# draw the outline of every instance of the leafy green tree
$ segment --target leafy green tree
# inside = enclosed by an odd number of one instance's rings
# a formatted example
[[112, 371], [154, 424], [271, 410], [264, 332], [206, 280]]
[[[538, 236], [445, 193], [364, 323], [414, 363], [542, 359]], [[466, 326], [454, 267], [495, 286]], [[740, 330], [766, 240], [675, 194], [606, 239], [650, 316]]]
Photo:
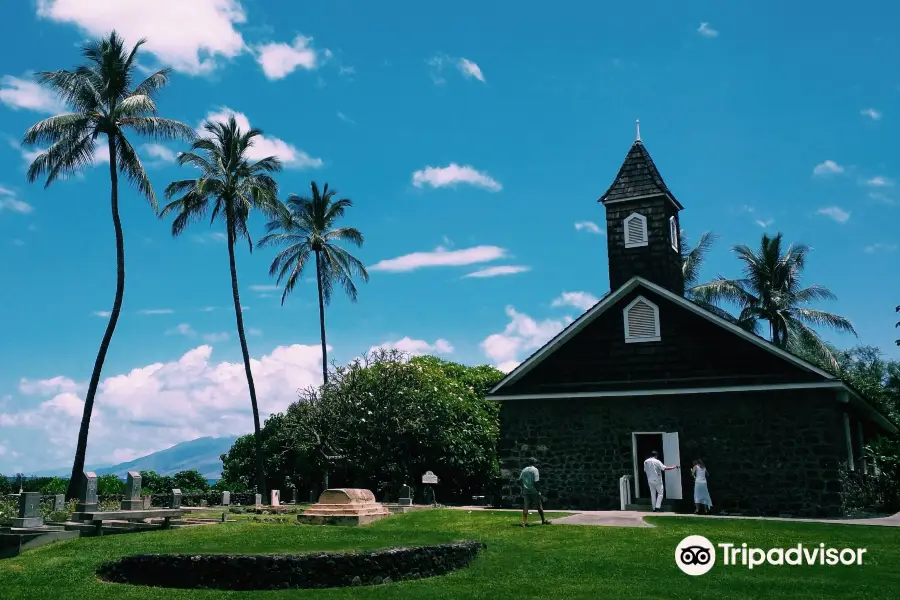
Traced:
[[257, 491], [264, 495], [266, 490], [262, 444], [259, 440], [260, 422], [256, 390], [253, 379], [240, 299], [234, 248], [237, 239], [246, 238], [251, 252], [253, 245], [248, 228], [248, 220], [252, 211], [258, 211], [270, 218], [282, 217], [286, 210], [277, 198], [278, 186], [271, 174], [281, 170], [281, 162], [274, 155], [251, 163], [247, 155], [255, 139], [263, 134], [259, 129], [241, 131], [233, 114], [226, 123], [208, 122], [204, 124], [205, 135], [193, 143], [190, 151], [179, 154], [178, 164], [191, 166], [200, 171], [198, 178], [176, 181], [168, 185], [165, 192], [168, 199], [180, 196], [165, 206], [160, 216], [176, 214], [171, 230], [174, 237], [183, 233], [189, 224], [210, 214], [211, 224], [223, 220], [226, 231], [233, 301], [237, 328], [253, 414], [257, 456]]
[[169, 494], [175, 487], [172, 476], [160, 475], [156, 471], [141, 471], [142, 485], [142, 493], [147, 492], [155, 494]]
[[200, 492], [209, 490], [210, 486], [208, 481], [202, 475], [198, 470], [184, 470], [175, 473], [173, 477], [173, 487], [183, 491]]
[[322, 356], [323, 382], [328, 380], [328, 370], [325, 319], [325, 306], [330, 304], [334, 284], [340, 284], [353, 303], [357, 298], [357, 289], [353, 281], [353, 276], [358, 276], [364, 281], [368, 281], [368, 274], [362, 262], [338, 245], [342, 241], [360, 247], [365, 239], [360, 231], [351, 227], [337, 227], [337, 222], [352, 205], [352, 201], [345, 198], [335, 200], [336, 192], [326, 184], [320, 192], [316, 182], [312, 180], [310, 197], [290, 195], [287, 201], [288, 213], [270, 221], [267, 226], [268, 234], [259, 241], [259, 246], [287, 246], [276, 255], [269, 270], [270, 276], [277, 276], [277, 282], [285, 281], [281, 304], [293, 289], [314, 255], [318, 294]]
[[8, 477], [0, 474], [0, 496], [12, 493], [13, 487], [12, 480]]
[[45, 495], [53, 495], [62, 493], [64, 494], [68, 487], [68, 480], [60, 477], [53, 477], [48, 480], [44, 481], [39, 492]]
[[157, 199], [137, 152], [125, 134], [134, 133], [157, 139], [193, 138], [193, 129], [179, 122], [158, 117], [154, 98], [168, 82], [169, 69], [162, 69], [137, 83], [137, 52], [145, 40], [140, 40], [129, 50], [120, 36], [113, 32], [104, 38], [86, 44], [82, 51], [85, 64], [74, 69], [39, 73], [36, 81], [55, 93], [72, 111], [35, 123], [24, 135], [23, 144], [32, 147], [50, 146], [38, 153], [28, 169], [27, 178], [31, 183], [46, 175], [45, 188], [58, 179], [76, 174], [94, 162], [97, 138], [106, 137], [106, 149], [100, 152], [108, 155], [111, 186], [111, 208], [116, 247], [116, 290], [108, 324], [100, 345], [86, 394], [74, 461], [67, 494], [70, 499], [76, 497], [85, 459], [92, 410], [103, 366], [120, 314], [124, 296], [125, 268], [123, 232], [119, 215], [118, 174], [123, 174], [149, 202], [153, 210], [157, 211]]
[[836, 299], [835, 295], [825, 287], [818, 285], [803, 287], [801, 281], [810, 248], [802, 244], [793, 244], [784, 249], [781, 232], [774, 237], [763, 234], [759, 249], [755, 250], [745, 245], [734, 246], [733, 250], [743, 265], [743, 278], [735, 279], [718, 278], [710, 283], [693, 286], [693, 293], [704, 302], [712, 304], [729, 303], [738, 306], [737, 324], [758, 335], [764, 326], [768, 326], [770, 340], [776, 345], [794, 351], [802, 347], [836, 368], [838, 362], [832, 351], [814, 330], [813, 326], [825, 326], [843, 332], [856, 333], [850, 321], [838, 315], [809, 307], [810, 302]]
[[97, 480], [97, 493], [102, 496], [113, 495], [118, 495], [124, 493], [125, 483], [114, 474], [106, 474], [98, 477]]

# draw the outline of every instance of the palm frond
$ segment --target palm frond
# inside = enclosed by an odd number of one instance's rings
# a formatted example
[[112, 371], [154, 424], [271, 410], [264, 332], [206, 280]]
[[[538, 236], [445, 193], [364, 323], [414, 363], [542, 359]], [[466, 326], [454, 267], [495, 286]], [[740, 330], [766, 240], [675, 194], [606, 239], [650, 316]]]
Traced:
[[172, 70], [167, 68], [158, 71], [150, 75], [142, 82], [136, 86], [133, 93], [137, 95], [145, 95], [153, 99], [156, 93], [167, 85], [169, 81], [169, 75]]
[[23, 136], [22, 144], [26, 146], [44, 145], [54, 143], [65, 137], [82, 137], [91, 131], [92, 117], [79, 113], [67, 113], [42, 120], [30, 127]]
[[133, 130], [154, 140], [161, 140], [182, 139], [191, 140], [196, 137], [196, 132], [192, 128], [185, 124], [174, 120], [152, 116], [142, 116], [140, 117], [128, 117], [122, 120], [122, 126]]
[[65, 177], [73, 175], [93, 163], [95, 143], [93, 135], [89, 133], [80, 137], [70, 136], [59, 140], [37, 156], [32, 162], [27, 171], [27, 180], [32, 183], [46, 173], [45, 189], [60, 177]]
[[845, 318], [828, 312], [802, 307], [795, 307], [791, 311], [795, 316], [799, 320], [809, 324], [828, 327], [835, 330], [852, 334], [858, 337], [857, 333], [851, 322]]
[[150, 181], [139, 157], [129, 141], [123, 136], [118, 136], [115, 146], [117, 153], [117, 158], [118, 168], [148, 201], [155, 213], [158, 212], [158, 205], [156, 196]]
[[153, 100], [149, 95], [139, 94], [132, 94], [117, 104], [116, 109], [117, 116], [121, 119], [141, 117], [147, 115], [153, 115], [157, 112], [157, 108]]

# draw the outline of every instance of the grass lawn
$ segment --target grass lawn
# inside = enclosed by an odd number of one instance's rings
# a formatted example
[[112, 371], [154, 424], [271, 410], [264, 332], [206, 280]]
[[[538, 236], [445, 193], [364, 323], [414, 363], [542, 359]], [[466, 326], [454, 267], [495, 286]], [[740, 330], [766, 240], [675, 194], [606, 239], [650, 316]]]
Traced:
[[[177, 530], [79, 539], [46, 546], [0, 562], [0, 596], [3, 600], [67, 598], [82, 600], [257, 598], [324, 599], [365, 598], [492, 599], [646, 598], [679, 599], [793, 598], [807, 600], [818, 598], [864, 599], [897, 598], [900, 587], [900, 528], [778, 522], [650, 517], [656, 528], [623, 528], [557, 525], [515, 528], [519, 513], [435, 510], [398, 515], [364, 528], [346, 528], [242, 522]], [[96, 578], [95, 569], [106, 560], [137, 553], [291, 553], [327, 550], [356, 550], [448, 542], [465, 539], [484, 540], [488, 547], [468, 569], [433, 579], [393, 583], [386, 586], [317, 590], [291, 590], [267, 592], [230, 592], [152, 588], [103, 583]], [[868, 549], [862, 566], [738, 567], [723, 567], [720, 560], [710, 573], [696, 578], [685, 575], [674, 564], [674, 549], [681, 539], [691, 534], [704, 535], [715, 543], [730, 542], [763, 548], [819, 545]]]

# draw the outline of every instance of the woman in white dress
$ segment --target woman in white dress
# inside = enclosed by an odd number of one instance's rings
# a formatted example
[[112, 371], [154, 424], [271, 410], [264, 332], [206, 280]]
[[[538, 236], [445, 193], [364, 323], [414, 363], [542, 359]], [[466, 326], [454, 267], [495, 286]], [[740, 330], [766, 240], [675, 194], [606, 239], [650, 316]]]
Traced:
[[702, 508], [707, 515], [712, 505], [709, 493], [707, 480], [708, 478], [708, 471], [701, 459], [694, 460], [691, 472], [694, 480], [694, 492], [695, 514], [700, 514]]

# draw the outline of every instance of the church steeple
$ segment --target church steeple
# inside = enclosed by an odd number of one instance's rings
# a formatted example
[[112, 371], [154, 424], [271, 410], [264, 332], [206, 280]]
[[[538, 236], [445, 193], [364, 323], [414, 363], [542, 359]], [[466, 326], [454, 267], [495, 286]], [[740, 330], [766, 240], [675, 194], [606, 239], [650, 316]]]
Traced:
[[683, 208], [666, 185], [640, 138], [639, 121], [636, 125], [636, 137], [613, 183], [599, 201], [605, 206], [607, 217], [607, 238], [609, 261], [610, 290], [615, 290], [634, 276], [641, 276], [680, 295], [685, 292], [679, 241], [680, 224], [678, 214]]

